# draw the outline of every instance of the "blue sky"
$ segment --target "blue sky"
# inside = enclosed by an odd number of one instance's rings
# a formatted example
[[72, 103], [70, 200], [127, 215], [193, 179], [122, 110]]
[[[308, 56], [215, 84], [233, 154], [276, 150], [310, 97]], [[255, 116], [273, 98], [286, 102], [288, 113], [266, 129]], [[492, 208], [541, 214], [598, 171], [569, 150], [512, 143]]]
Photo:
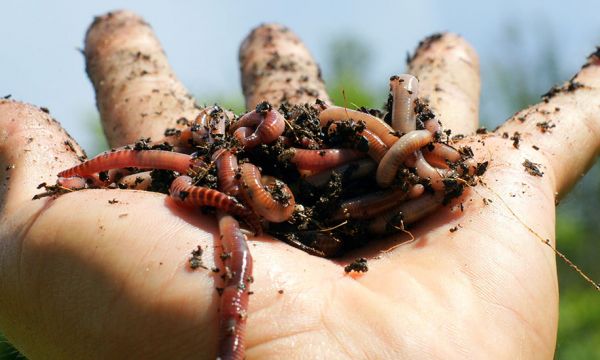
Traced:
[[[51, 1], [13, 1], [3, 4], [0, 14], [0, 29], [2, 36], [0, 48], [0, 96], [11, 94], [13, 98], [46, 107], [87, 150], [94, 146], [88, 118], [95, 112], [93, 90], [85, 74], [83, 57], [76, 49], [82, 47], [84, 33], [94, 16], [114, 9], [125, 8], [138, 12], [153, 26], [179, 77], [199, 99], [229, 94], [241, 94], [237, 61], [237, 46], [251, 28], [262, 22], [280, 22], [292, 28], [302, 38], [318, 60], [324, 61], [327, 57], [328, 46], [333, 38], [345, 35], [356, 37], [368, 44], [372, 55], [372, 66], [365, 70], [366, 86], [374, 89], [386, 87], [389, 74], [403, 72], [406, 52], [412, 50], [421, 38], [434, 32], [447, 30], [459, 33], [469, 40], [479, 52], [485, 81], [494, 81], [487, 76], [495, 65], [535, 67], [536, 43], [548, 38], [554, 39], [561, 71], [567, 76], [577, 70], [585, 57], [600, 41], [600, 26], [597, 16], [600, 11], [600, 2], [584, 1], [520, 1], [514, 0], [478, 2], [456, 1], [304, 1], [297, 3], [278, 1], [256, 1], [250, 6], [246, 2], [220, 1], [174, 1], [169, 3], [162, 1]], [[507, 53], [505, 44], [511, 40], [507, 29], [512, 26], [523, 36], [518, 53]], [[494, 108], [493, 96], [484, 85], [483, 98], [484, 106]], [[501, 113], [490, 122], [495, 125], [510, 114]], [[322, 63], [325, 76], [329, 73], [327, 63]], [[212, 56], [205, 56], [210, 48]]]

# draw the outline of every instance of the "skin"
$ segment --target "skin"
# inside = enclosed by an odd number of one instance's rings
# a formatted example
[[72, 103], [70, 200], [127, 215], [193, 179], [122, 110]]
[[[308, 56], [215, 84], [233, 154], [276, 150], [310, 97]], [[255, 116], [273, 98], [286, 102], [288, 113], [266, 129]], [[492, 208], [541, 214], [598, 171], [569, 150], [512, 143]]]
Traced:
[[[410, 229], [416, 240], [400, 247], [398, 243], [409, 238], [405, 233], [376, 242], [341, 259], [331, 260], [311, 256], [270, 237], [253, 238], [248, 241], [254, 260], [254, 280], [248, 316], [246, 344], [249, 358], [551, 358], [555, 348], [558, 314], [558, 287], [554, 252], [539, 239], [554, 241], [555, 201], [566, 193], [596, 158], [600, 150], [600, 60], [592, 56], [575, 79], [586, 86], [570, 93], [562, 93], [511, 118], [497, 131], [523, 134], [519, 150], [497, 134], [467, 137], [461, 145], [471, 145], [479, 161], [491, 161], [482, 182], [452, 204], [464, 204], [464, 213], [456, 206], [445, 207]], [[215, 258], [215, 249], [220, 245], [215, 218], [182, 210], [164, 195], [139, 191], [91, 190], [67, 194], [55, 199], [31, 200], [41, 182], [55, 183], [56, 173], [77, 163], [78, 147], [73, 151], [63, 143], [69, 139], [58, 123], [34, 106], [0, 99], [0, 328], [24, 355], [32, 359], [109, 358], [213, 358], [217, 348], [217, 316], [219, 275], [207, 270], [188, 270], [189, 253], [199, 245], [205, 250], [202, 258], [207, 268], [220, 264]], [[131, 13], [121, 12], [99, 18], [88, 33], [86, 52], [88, 61], [96, 64], [91, 78], [109, 78], [113, 71], [111, 52], [96, 51], [96, 46], [123, 46], [134, 52], [137, 46], [158, 55], [157, 44], [144, 22]], [[109, 143], [119, 145], [171, 125], [179, 115], [185, 115], [189, 109], [176, 102], [168, 112], [171, 116], [141, 122], [138, 114], [158, 106], [152, 101], [132, 103], [126, 111], [118, 105], [122, 98], [118, 87], [106, 87], [97, 94]], [[438, 109], [449, 124], [469, 136], [477, 127], [470, 110], [478, 104], [479, 74], [459, 87], [448, 87]], [[470, 53], [472, 48], [454, 35], [445, 35], [432, 47], [419, 49], [418, 56], [442, 60], [444, 44], [452, 45], [455, 51]], [[434, 67], [419, 73], [422, 86], [454, 82], [453, 67], [442, 73]], [[142, 84], [129, 90], [144, 98], [156, 86], [184, 88], [159, 68], [155, 76], [172, 80], [159, 84]], [[369, 258], [369, 271], [362, 275], [345, 275], [343, 267], [359, 256]], [[521, 165], [526, 158], [539, 165], [544, 177], [529, 176]], [[137, 64], [123, 61], [111, 81], [128, 84], [121, 76]], [[551, 118], [556, 127], [543, 134], [535, 124]], [[275, 45], [283, 51], [299, 44], [282, 41]], [[285, 87], [274, 79], [273, 90]], [[115, 21], [130, 25], [115, 27]], [[551, 116], [535, 109], [552, 111]], [[483, 198], [494, 200], [485, 206]]]

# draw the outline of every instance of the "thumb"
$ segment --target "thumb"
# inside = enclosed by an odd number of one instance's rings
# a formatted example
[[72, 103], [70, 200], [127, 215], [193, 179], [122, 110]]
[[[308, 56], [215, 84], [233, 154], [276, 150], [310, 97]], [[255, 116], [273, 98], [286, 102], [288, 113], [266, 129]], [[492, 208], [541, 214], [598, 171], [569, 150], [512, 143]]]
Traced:
[[33, 196], [44, 191], [37, 188], [40, 183], [55, 184], [57, 172], [79, 162], [85, 155], [79, 146], [61, 126], [58, 122], [51, 117], [47, 111], [28, 104], [6, 100], [0, 100], [0, 207], [3, 219], [11, 218], [15, 212], [24, 206], [30, 210], [42, 207], [45, 201], [30, 202]]

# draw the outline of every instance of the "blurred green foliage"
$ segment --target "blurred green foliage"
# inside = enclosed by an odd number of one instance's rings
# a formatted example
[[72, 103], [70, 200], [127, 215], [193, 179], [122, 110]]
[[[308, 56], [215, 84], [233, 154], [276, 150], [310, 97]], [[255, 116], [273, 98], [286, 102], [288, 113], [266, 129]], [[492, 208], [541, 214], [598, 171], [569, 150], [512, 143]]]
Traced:
[[[520, 30], [509, 26], [506, 32], [506, 38], [498, 44], [498, 49], [506, 54], [522, 54], [527, 46], [528, 56], [498, 56], [496, 61], [482, 71], [489, 80], [484, 84], [482, 103], [482, 123], [489, 127], [494, 127], [504, 120], [496, 115], [501, 112], [505, 118], [516, 111], [539, 101], [542, 94], [555, 84], [566, 80], [573, 70], [562, 71], [551, 32], [546, 32], [540, 36], [543, 42], [536, 42], [536, 48], [532, 49], [526, 43]], [[600, 203], [600, 160], [594, 166], [557, 209], [557, 248], [594, 280], [600, 280], [600, 223], [597, 219]], [[558, 337], [555, 357], [561, 359], [600, 359], [600, 295], [572, 269], [559, 259], [558, 264], [560, 295], [560, 315]], [[380, 79], [386, 85], [376, 89], [368, 87], [374, 81], [368, 81], [362, 77], [371, 62], [368, 45], [356, 38], [347, 36], [333, 39], [329, 46], [329, 66], [331, 70], [327, 80], [329, 93], [336, 104], [352, 107], [364, 106], [378, 108], [382, 107], [387, 97], [387, 79]], [[239, 95], [202, 96], [207, 101], [204, 105], [215, 103], [239, 113], [244, 111], [243, 99]], [[97, 135], [97, 139], [88, 150], [93, 155], [107, 148], [97, 116], [89, 125]], [[23, 358], [0, 334], [0, 360], [9, 360]]]

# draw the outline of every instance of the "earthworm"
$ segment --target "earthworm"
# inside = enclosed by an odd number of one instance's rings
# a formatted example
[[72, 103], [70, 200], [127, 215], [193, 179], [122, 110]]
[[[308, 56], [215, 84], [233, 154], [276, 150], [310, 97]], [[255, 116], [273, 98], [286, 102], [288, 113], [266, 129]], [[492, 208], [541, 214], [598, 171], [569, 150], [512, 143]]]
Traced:
[[433, 134], [426, 130], [414, 130], [401, 137], [390, 149], [385, 155], [378, 166], [376, 174], [376, 180], [380, 187], [384, 188], [389, 187], [392, 183], [400, 166], [406, 159], [410, 155], [432, 141]]
[[[281, 135], [285, 129], [285, 119], [279, 112], [275, 110], [267, 103], [262, 103], [257, 105], [257, 109], [242, 116], [237, 122], [233, 124], [231, 130], [234, 130], [234, 135], [240, 142], [245, 149], [250, 149], [260, 144], [268, 144], [274, 142]], [[249, 134], [247, 130], [242, 128], [249, 128], [252, 127], [257, 127], [253, 133]]]
[[74, 190], [78, 190], [83, 189], [87, 187], [87, 184], [86, 179], [84, 179], [80, 177], [59, 177], [57, 180], [57, 185], [58, 185], [67, 189]]
[[413, 76], [408, 74], [404, 74], [399, 76], [392, 76], [390, 79], [390, 91], [393, 97], [392, 113], [392, 117], [391, 121], [393, 129], [401, 132], [402, 133], [407, 133], [416, 129], [415, 112], [415, 107], [414, 103], [418, 96], [418, 80]]
[[368, 151], [368, 155], [374, 160], [379, 163], [385, 154], [390, 148], [376, 135], [371, 131], [365, 128], [360, 134], [362, 136], [367, 140], [369, 148]]
[[209, 108], [203, 108], [191, 124], [186, 119], [182, 119], [183, 123], [188, 126], [183, 130], [175, 129], [165, 132], [165, 137], [158, 142], [167, 142], [176, 147], [188, 148], [195, 144], [199, 144], [204, 142], [208, 133], [207, 113]]
[[417, 198], [405, 202], [392, 210], [373, 219], [369, 224], [369, 231], [374, 234], [384, 234], [394, 232], [402, 229], [406, 226], [415, 222], [434, 212], [442, 204], [442, 197], [438, 195], [426, 194]]
[[229, 119], [226, 113], [220, 107], [214, 106], [209, 113], [210, 120], [208, 122], [209, 138], [209, 142], [213, 143], [217, 140], [223, 139], [227, 127], [229, 123]]
[[58, 177], [67, 177], [80, 176], [85, 177], [93, 174], [111, 169], [131, 167], [149, 168], [178, 171], [181, 174], [185, 174], [202, 161], [193, 158], [189, 155], [160, 150], [118, 150], [120, 151], [109, 152], [99, 155], [81, 164], [60, 172]]
[[442, 132], [442, 127], [438, 119], [436, 118], [432, 118], [432, 119], [425, 121], [424, 124], [425, 128], [433, 134], [440, 133]]
[[254, 213], [248, 208], [242, 204], [234, 197], [227, 195], [220, 191], [204, 187], [192, 185], [192, 179], [188, 176], [179, 176], [172, 183], [170, 189], [170, 196], [176, 201], [186, 206], [195, 208], [211, 206], [230, 214], [238, 216], [246, 221], [256, 233], [261, 233], [262, 229], [259, 221]]
[[[302, 231], [297, 233], [299, 237], [303, 239], [304, 243], [294, 238], [290, 238], [284, 237], [284, 240], [294, 246], [310, 254], [322, 257], [330, 257], [335, 256], [342, 246], [342, 241], [334, 236], [330, 233], [322, 230], [312, 230], [308, 231]], [[304, 242], [308, 242], [309, 244], [305, 244]]]
[[239, 194], [240, 189], [239, 186], [239, 182], [236, 177], [238, 166], [237, 157], [228, 150], [221, 149], [213, 154], [213, 161], [215, 162], [217, 169], [217, 174], [218, 186], [221, 191], [229, 195], [235, 196]]
[[309, 183], [315, 186], [323, 186], [329, 181], [334, 172], [337, 172], [350, 179], [356, 179], [364, 177], [373, 172], [376, 168], [376, 163], [371, 159], [368, 158], [355, 161], [305, 177], [304, 180]]
[[399, 188], [389, 191], [383, 191], [372, 193], [347, 200], [342, 203], [339, 210], [332, 215], [332, 220], [336, 221], [348, 218], [355, 219], [364, 219], [371, 218], [396, 206], [401, 201], [407, 197], [407, 192]]
[[344, 108], [337, 106], [331, 106], [321, 112], [319, 115], [321, 126], [324, 127], [331, 122], [351, 119], [357, 121], [364, 121], [367, 128], [380, 138], [389, 148], [398, 140], [395, 130], [379, 118], [366, 113]]
[[288, 148], [278, 158], [283, 161], [288, 160], [296, 165], [299, 170], [308, 170], [312, 172], [317, 172], [341, 165], [360, 158], [364, 157], [364, 153], [351, 149], [330, 149], [314, 150], [295, 148]]
[[424, 179], [429, 179], [432, 188], [437, 191], [441, 191], [445, 188], [443, 180], [452, 174], [453, 170], [436, 168], [429, 164], [425, 159], [421, 151], [416, 151], [416, 160], [415, 165], [417, 174]]
[[257, 167], [250, 163], [245, 163], [240, 165], [241, 181], [242, 181], [241, 194], [254, 211], [267, 220], [271, 222], [283, 222], [290, 218], [294, 210], [295, 201], [293, 193], [284, 182], [277, 180], [273, 183], [264, 185], [261, 180], [261, 174]]
[[448, 168], [448, 162], [456, 162], [460, 160], [461, 156], [459, 152], [454, 148], [448, 145], [441, 143], [433, 143], [422, 150], [423, 154], [428, 162], [436, 166], [441, 167]]
[[469, 175], [474, 175], [477, 164], [475, 160], [471, 158], [461, 159], [463, 157], [459, 151], [449, 145], [441, 143], [434, 143], [429, 146], [423, 148], [422, 151], [425, 158], [430, 164], [443, 168], [448, 168], [448, 162], [453, 163], [457, 163], [462, 160], [462, 166], [460, 166], [456, 169], [462, 174], [466, 168], [466, 170]]
[[222, 242], [223, 252], [221, 256], [225, 267], [224, 287], [220, 296], [219, 329], [219, 340], [218, 359], [244, 359], [245, 347], [245, 331], [249, 298], [249, 287], [253, 280], [252, 273], [253, 261], [245, 237], [241, 231], [238, 223], [234, 218], [219, 211], [217, 215]]

